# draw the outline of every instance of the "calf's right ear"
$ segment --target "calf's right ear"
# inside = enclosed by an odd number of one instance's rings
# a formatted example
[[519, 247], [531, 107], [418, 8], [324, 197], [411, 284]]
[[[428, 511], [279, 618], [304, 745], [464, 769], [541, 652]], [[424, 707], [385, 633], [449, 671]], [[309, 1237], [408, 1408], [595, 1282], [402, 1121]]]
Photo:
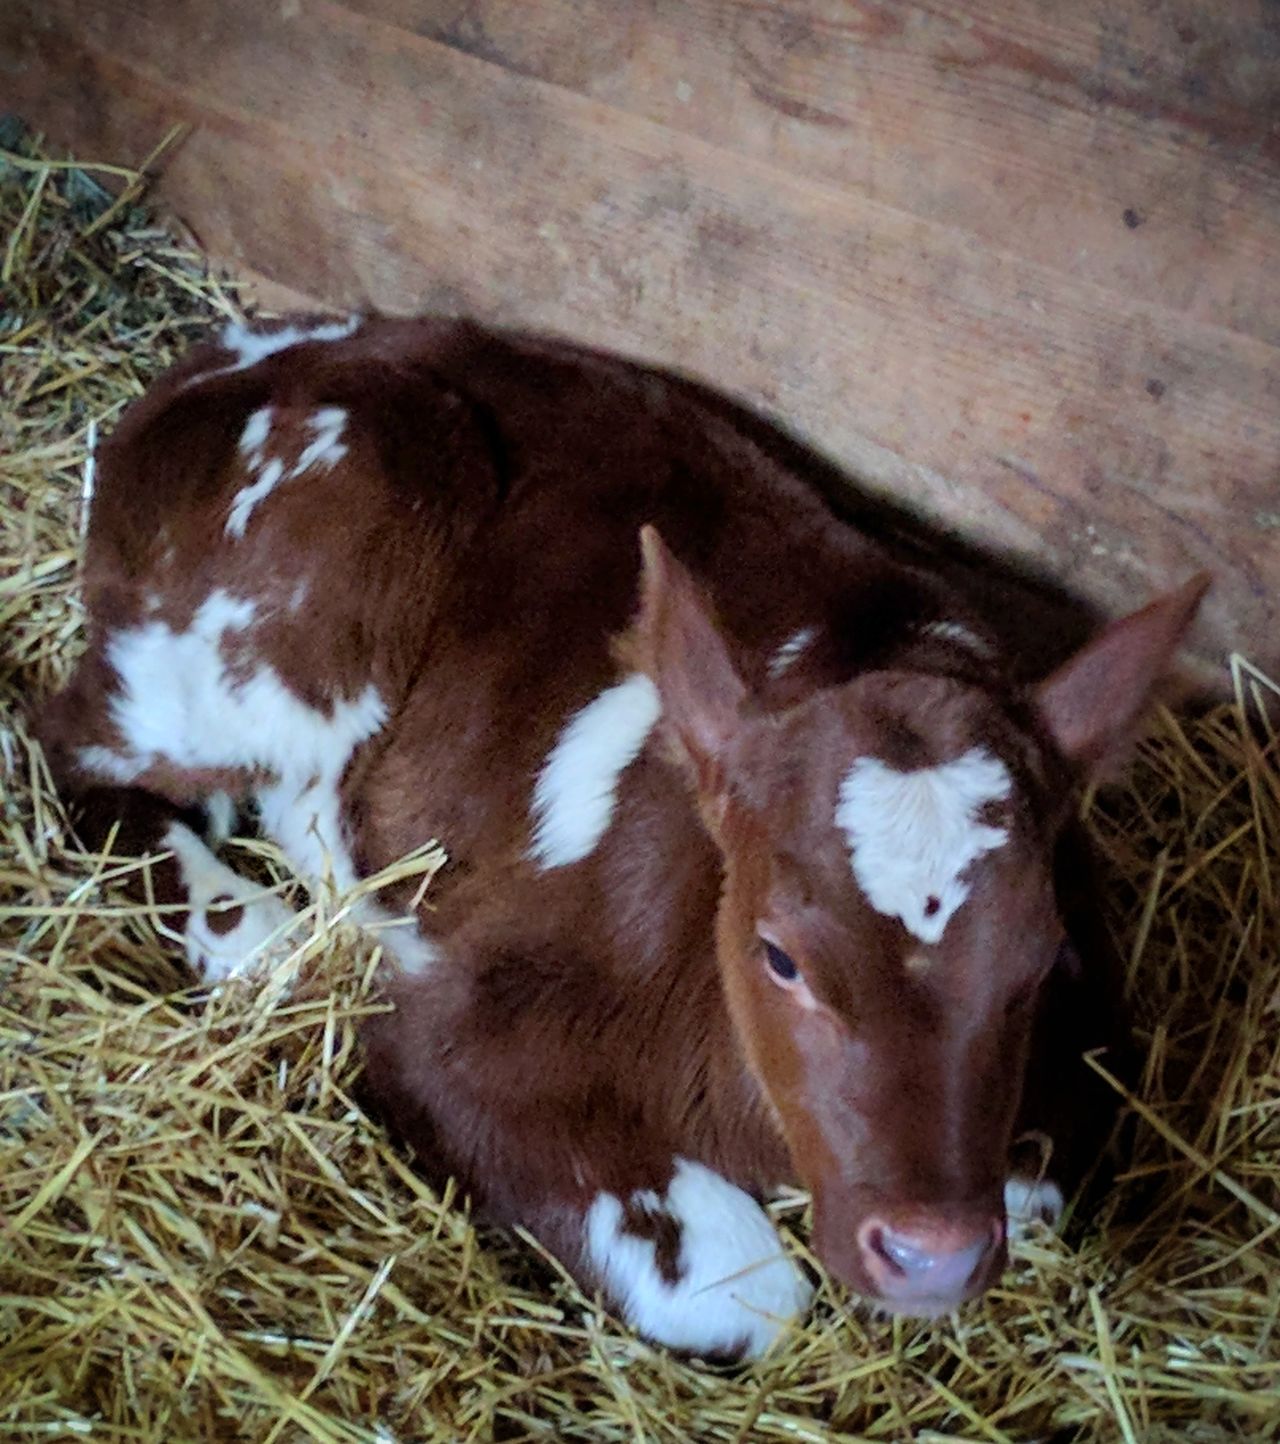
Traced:
[[1168, 672], [1212, 580], [1207, 573], [1199, 573], [1185, 584], [1106, 628], [1035, 689], [1035, 705], [1043, 723], [1065, 758], [1091, 772], [1114, 762], [1132, 742], [1158, 682]]

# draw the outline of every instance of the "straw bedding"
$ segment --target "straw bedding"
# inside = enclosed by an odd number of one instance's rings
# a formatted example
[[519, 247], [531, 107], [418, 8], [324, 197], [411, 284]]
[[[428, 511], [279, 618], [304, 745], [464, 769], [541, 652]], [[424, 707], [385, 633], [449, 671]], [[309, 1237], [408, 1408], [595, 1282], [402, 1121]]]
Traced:
[[[235, 984], [211, 996], [192, 987], [160, 922], [128, 904], [118, 885], [130, 859], [84, 853], [69, 831], [28, 732], [27, 707], [65, 676], [81, 645], [76, 568], [90, 442], [183, 346], [241, 307], [241, 298], [139, 210], [133, 176], [113, 173], [114, 203], [89, 170], [55, 165], [11, 126], [0, 159], [0, 762], [0, 1435], [10, 1440], [93, 1438], [124, 1441], [747, 1440], [1203, 1441], [1274, 1437], [1280, 1428], [1280, 786], [1267, 710], [1278, 689], [1238, 659], [1231, 677], [1237, 701], [1191, 719], [1160, 716], [1126, 784], [1091, 803], [1088, 818], [1109, 866], [1105, 911], [1122, 947], [1145, 1063], [1118, 1183], [1063, 1241], [1043, 1233], [1018, 1249], [1008, 1276], [983, 1300], [932, 1326], [874, 1320], [825, 1284], [812, 1320], [759, 1367], [735, 1371], [681, 1362], [632, 1338], [528, 1242], [474, 1228], [461, 1201], [430, 1193], [354, 1101], [359, 1017], [375, 1006], [370, 947], [342, 926], [342, 906], [320, 899], [294, 987]], [[798, 1249], [805, 1249], [804, 1198], [776, 1205]], [[240, 863], [283, 878], [267, 847], [241, 842]]]

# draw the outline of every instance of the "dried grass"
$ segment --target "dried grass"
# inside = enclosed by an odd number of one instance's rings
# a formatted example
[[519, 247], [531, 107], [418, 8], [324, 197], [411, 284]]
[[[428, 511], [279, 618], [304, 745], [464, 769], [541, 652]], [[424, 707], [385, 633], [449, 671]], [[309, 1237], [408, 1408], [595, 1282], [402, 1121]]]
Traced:
[[[80, 643], [76, 574], [85, 466], [91, 439], [186, 344], [239, 307], [238, 295], [136, 207], [137, 178], [116, 169], [126, 199], [114, 203], [84, 169], [56, 165], [13, 128], [0, 135], [0, 452], [0, 736], [4, 764], [0, 872], [0, 1429], [11, 1440], [89, 1437], [122, 1441], [715, 1440], [1207, 1441], [1274, 1437], [1280, 1428], [1280, 962], [1280, 781], [1261, 696], [1277, 688], [1238, 661], [1235, 703], [1191, 720], [1161, 716], [1126, 786], [1090, 806], [1112, 879], [1104, 906], [1123, 947], [1147, 1065], [1130, 1106], [1139, 1118], [1123, 1177], [1070, 1244], [1044, 1235], [1019, 1249], [1011, 1272], [985, 1300], [934, 1326], [872, 1321], [825, 1285], [812, 1321], [758, 1368], [732, 1372], [682, 1363], [629, 1337], [527, 1242], [475, 1231], [464, 1209], [424, 1188], [351, 1097], [360, 1067], [354, 1029], [371, 1006], [369, 953], [319, 907], [296, 989], [192, 991], [152, 923], [117, 887], [127, 860], [84, 854], [70, 835], [26, 729], [26, 706], [64, 678]], [[803, 1241], [803, 1199], [778, 1206]]]

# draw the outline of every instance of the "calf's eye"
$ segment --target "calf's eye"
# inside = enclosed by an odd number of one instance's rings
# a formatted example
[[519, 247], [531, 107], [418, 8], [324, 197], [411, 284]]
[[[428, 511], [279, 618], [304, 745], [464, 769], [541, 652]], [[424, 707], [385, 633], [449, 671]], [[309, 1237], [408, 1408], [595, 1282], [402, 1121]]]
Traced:
[[767, 940], [763, 940], [767, 963], [772, 973], [779, 981], [788, 983], [796, 980], [799, 975], [798, 966], [788, 954], [775, 944]]

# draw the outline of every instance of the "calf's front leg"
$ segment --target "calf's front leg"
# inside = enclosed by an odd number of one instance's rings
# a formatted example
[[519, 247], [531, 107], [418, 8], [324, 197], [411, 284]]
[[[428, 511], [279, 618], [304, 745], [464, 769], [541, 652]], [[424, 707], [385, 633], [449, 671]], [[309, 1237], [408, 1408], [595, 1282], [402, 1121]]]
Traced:
[[579, 1273], [589, 1286], [597, 1287], [620, 1316], [643, 1336], [674, 1349], [705, 1357], [733, 1359], [758, 1357], [808, 1308], [813, 1288], [797, 1264], [787, 1255], [771, 1220], [754, 1198], [705, 1165], [677, 1156], [664, 1183], [622, 1197], [602, 1190], [580, 1216], [561, 1226], [566, 1238], [577, 1228]]

